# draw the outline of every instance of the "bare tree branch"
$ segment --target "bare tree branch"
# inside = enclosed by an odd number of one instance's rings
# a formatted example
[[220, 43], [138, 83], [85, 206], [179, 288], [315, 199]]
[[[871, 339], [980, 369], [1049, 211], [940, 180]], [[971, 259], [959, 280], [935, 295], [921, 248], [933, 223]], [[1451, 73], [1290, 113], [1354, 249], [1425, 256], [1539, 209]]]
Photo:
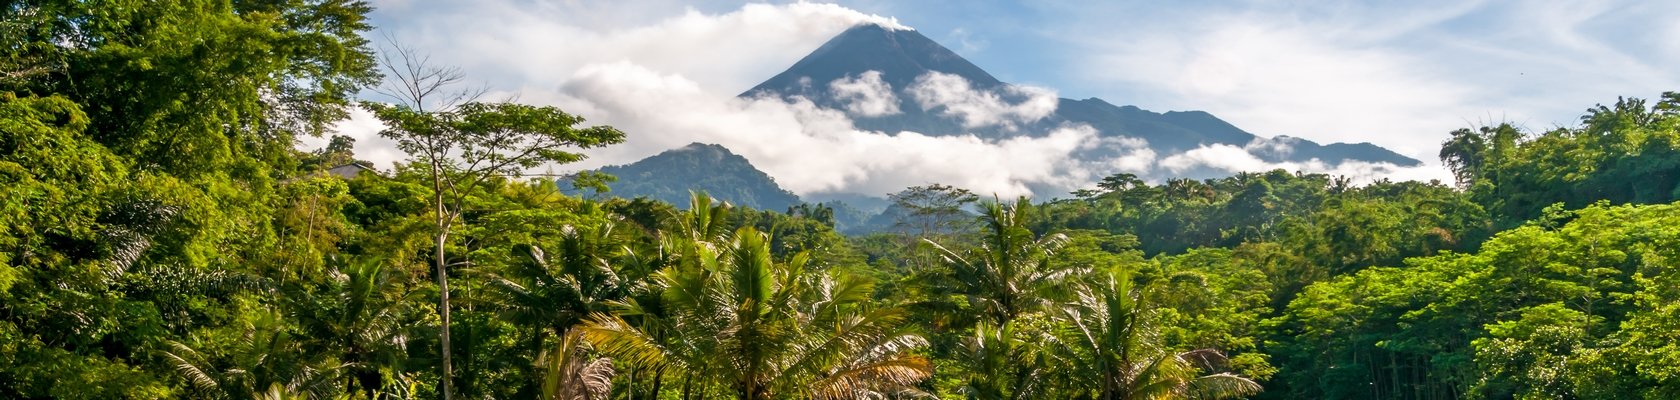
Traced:
[[449, 111], [462, 104], [475, 101], [488, 92], [488, 86], [482, 84], [460, 87], [465, 80], [465, 73], [458, 66], [441, 66], [431, 60], [431, 56], [412, 47], [401, 44], [387, 33], [384, 37], [386, 44], [380, 51], [380, 64], [389, 74], [380, 86], [374, 88], [375, 92], [391, 99], [397, 104], [422, 112], [433, 111]]

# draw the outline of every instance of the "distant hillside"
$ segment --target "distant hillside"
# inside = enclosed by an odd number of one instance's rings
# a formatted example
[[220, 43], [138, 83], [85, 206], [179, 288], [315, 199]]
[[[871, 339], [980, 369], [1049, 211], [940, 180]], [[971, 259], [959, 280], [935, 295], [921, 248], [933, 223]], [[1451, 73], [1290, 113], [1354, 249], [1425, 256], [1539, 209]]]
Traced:
[[688, 205], [689, 191], [703, 191], [715, 198], [724, 200], [733, 204], [766, 210], [783, 211], [802, 202], [797, 196], [779, 187], [771, 177], [752, 166], [748, 160], [719, 145], [695, 143], [668, 151], [627, 165], [602, 167], [599, 171], [616, 176], [618, 180], [610, 185], [612, 196], [625, 198], [646, 197], [667, 202], [680, 207]]

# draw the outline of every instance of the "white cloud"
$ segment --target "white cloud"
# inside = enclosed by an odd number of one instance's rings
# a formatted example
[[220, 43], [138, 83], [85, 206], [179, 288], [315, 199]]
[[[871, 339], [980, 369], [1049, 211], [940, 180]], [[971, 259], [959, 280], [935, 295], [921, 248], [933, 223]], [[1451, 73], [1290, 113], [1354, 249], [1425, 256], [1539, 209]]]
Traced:
[[[610, 8], [618, 5], [489, 1], [432, 12], [428, 7], [407, 6], [399, 24], [385, 26], [399, 39], [431, 52], [441, 64], [462, 66], [468, 76], [486, 78], [496, 91], [490, 98], [517, 93], [521, 102], [557, 106], [594, 124], [610, 124], [628, 133], [627, 143], [589, 151], [590, 160], [563, 168], [578, 169], [626, 163], [693, 142], [720, 144], [750, 160], [786, 188], [799, 194], [845, 192], [879, 195], [935, 181], [1002, 196], [1058, 194], [1120, 171], [1148, 176], [1181, 168], [1216, 167], [1222, 170], [1314, 169], [1370, 175], [1392, 172], [1377, 165], [1265, 164], [1246, 152], [1220, 160], [1225, 148], [1162, 158], [1139, 139], [1100, 136], [1088, 126], [1065, 126], [1045, 134], [990, 141], [971, 136], [930, 136], [912, 132], [871, 132], [857, 129], [844, 111], [820, 109], [808, 101], [734, 97], [740, 92], [785, 68], [839, 32], [857, 23], [878, 23], [906, 30], [894, 20], [828, 4], [747, 5], [731, 12], [710, 14], [692, 10], [652, 20], [638, 20], [620, 12], [572, 13], [579, 7]], [[955, 75], [929, 74], [904, 92], [925, 108], [956, 118], [969, 127], [1013, 127], [1045, 118], [1056, 110], [1056, 92], [1027, 85], [982, 89]], [[1218, 51], [1174, 52], [1166, 55], [1201, 62], [1201, 71], [1179, 81], [1226, 97], [1253, 100], [1238, 91], [1278, 89], [1242, 75], [1246, 69], [1221, 67]], [[888, 114], [898, 102], [878, 73], [826, 83], [854, 115]], [[341, 125], [341, 133], [358, 138], [358, 155], [387, 167], [399, 157], [389, 142], [377, 137], [378, 123], [364, 113]], [[1384, 71], [1376, 66], [1332, 76]], [[1158, 64], [1138, 63], [1139, 68], [1167, 68]], [[606, 15], [595, 20], [574, 15]]]
[[844, 104], [846, 108], [851, 114], [866, 117], [875, 117], [900, 114], [899, 99], [894, 93], [889, 83], [882, 81], [882, 72], [873, 70], [865, 72], [856, 78], [849, 77], [835, 80], [829, 85], [835, 99]]
[[966, 29], [958, 27], [953, 29], [947, 34], [947, 38], [953, 43], [956, 51], [965, 55], [978, 53], [987, 48], [990, 44], [989, 40], [981, 39], [976, 39], [974, 34]]
[[1680, 69], [1669, 67], [1680, 59], [1675, 18], [1680, 15], [1680, 2], [1598, 1], [1561, 3], [1536, 0], [1498, 2], [1425, 0], [1421, 2], [1373, 3], [1294, 2], [1203, 5], [1176, 3], [1170, 6], [1098, 5], [1096, 10], [1068, 5], [1056, 11], [1069, 22], [1049, 29], [1048, 38], [1074, 38], [1066, 53], [1091, 61], [1071, 71], [1072, 80], [1097, 85], [1099, 95], [1124, 94], [1129, 100], [1154, 108], [1207, 110], [1259, 136], [1286, 134], [1321, 142], [1370, 142], [1430, 163], [1450, 130], [1481, 123], [1511, 122], [1543, 130], [1559, 124], [1571, 125], [1586, 106], [1624, 96], [1650, 97], [1680, 85]]
[[1264, 161], [1244, 148], [1231, 145], [1220, 144], [1202, 146], [1186, 152], [1169, 156], [1160, 160], [1159, 165], [1167, 171], [1174, 173], [1198, 172], [1208, 170], [1227, 173], [1246, 172], [1261, 172], [1279, 169], [1295, 172], [1320, 173], [1348, 177], [1355, 184], [1363, 184], [1386, 178], [1392, 180], [1410, 180], [1451, 182], [1451, 175], [1446, 170], [1433, 166], [1402, 167], [1387, 163], [1349, 162], [1330, 164], [1316, 158], [1300, 162], [1284, 162], [1272, 163]]
[[[590, 152], [596, 158], [577, 167], [627, 162], [692, 142], [716, 143], [740, 154], [777, 179], [778, 183], [796, 193], [850, 192], [877, 195], [894, 192], [908, 186], [939, 182], [1003, 196], [1031, 195], [1035, 186], [1062, 189], [1080, 186], [1121, 168], [1145, 167], [1153, 156], [1138, 139], [1098, 138], [1095, 130], [1085, 126], [1064, 127], [1041, 137], [1018, 137], [991, 143], [973, 136], [930, 136], [912, 132], [887, 133], [857, 130], [842, 112], [819, 108], [804, 99], [738, 98], [707, 93], [686, 78], [623, 62], [588, 66], [580, 71], [551, 98], [527, 98], [579, 110], [589, 110], [594, 116], [630, 133], [629, 143]], [[1072, 154], [1106, 145], [1124, 151], [1112, 159], [1079, 162]]]
[[[357, 159], [372, 162], [376, 168], [390, 170], [397, 163], [407, 158], [406, 154], [398, 150], [395, 142], [377, 134], [386, 127], [381, 121], [374, 117], [372, 113], [356, 107], [350, 111], [350, 118], [336, 123], [333, 129], [333, 134], [347, 136], [355, 140], [353, 150]], [[304, 136], [299, 139], [302, 149], [315, 150], [325, 147], [330, 141], [330, 135], [321, 137]]]
[[[1120, 79], [1161, 90], [1179, 107], [1204, 109], [1262, 136], [1282, 134], [1311, 138], [1319, 141], [1370, 142], [1416, 157], [1429, 152], [1437, 144], [1435, 138], [1420, 135], [1463, 124], [1459, 106], [1470, 100], [1473, 89], [1443, 80], [1427, 69], [1432, 60], [1375, 48], [1343, 45], [1328, 38], [1323, 32], [1277, 23], [1246, 20], [1224, 20], [1195, 35], [1181, 36], [1153, 35], [1129, 41], [1132, 45], [1114, 50], [1100, 59], [1103, 79]], [[1111, 74], [1116, 70], [1134, 73]]]
[[958, 118], [965, 128], [977, 128], [997, 126], [1012, 130], [1022, 123], [1029, 123], [1045, 118], [1055, 111], [1058, 100], [1054, 91], [1040, 87], [1007, 85], [995, 91], [982, 88], [974, 88], [968, 80], [960, 76], [933, 71], [920, 76], [906, 91], [925, 110], [937, 110], [940, 114]]
[[1099, 138], [1094, 147], [1108, 150], [1110, 154], [1106, 157], [1095, 157], [1089, 169], [1100, 172], [1099, 178], [1121, 172], [1126, 172], [1146, 177], [1155, 167], [1157, 163], [1157, 155], [1154, 150], [1149, 148], [1146, 139], [1118, 136]]
[[1220, 144], [1220, 145], [1203, 146], [1183, 153], [1169, 156], [1160, 161], [1160, 166], [1174, 172], [1187, 172], [1197, 167], [1209, 167], [1225, 171], [1260, 171], [1267, 170], [1268, 163], [1261, 160], [1240, 147]]
[[1270, 138], [1257, 137], [1243, 147], [1243, 149], [1252, 154], [1261, 155], [1268, 155], [1281, 158], [1286, 158], [1292, 154], [1295, 146], [1301, 143], [1302, 139], [1282, 135]]
[[[530, 2], [510, 0], [493, 0], [403, 8], [401, 15], [387, 15], [382, 28], [396, 39], [432, 53], [436, 61], [462, 67], [470, 77], [489, 80], [492, 85], [505, 89], [557, 84], [585, 65], [623, 60], [658, 71], [686, 76], [707, 90], [722, 93], [738, 93], [784, 69], [837, 34], [856, 24], [872, 23], [895, 29], [910, 29], [893, 18], [863, 13], [833, 4], [797, 3], [782, 5], [748, 4], [728, 13], [710, 14], [691, 9], [649, 22], [624, 15], [648, 12], [634, 2], [591, 3], [587, 2]], [[681, 7], [663, 3], [664, 8]]]

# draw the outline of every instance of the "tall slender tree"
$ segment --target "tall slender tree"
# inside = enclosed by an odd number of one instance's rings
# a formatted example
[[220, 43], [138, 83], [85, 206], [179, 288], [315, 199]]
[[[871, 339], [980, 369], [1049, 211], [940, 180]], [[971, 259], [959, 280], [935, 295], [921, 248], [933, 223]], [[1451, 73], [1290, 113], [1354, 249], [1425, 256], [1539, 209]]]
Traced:
[[427, 58], [417, 55], [411, 50], [398, 47], [396, 59], [387, 58], [387, 69], [395, 83], [387, 85], [386, 91], [398, 99], [398, 105], [363, 101], [362, 105], [388, 126], [379, 134], [394, 141], [429, 175], [435, 233], [433, 260], [439, 290], [440, 336], [443, 393], [446, 399], [451, 397], [450, 311], [446, 249], [452, 227], [459, 223], [469, 193], [488, 179], [498, 176], [524, 176], [527, 171], [546, 163], [568, 163], [583, 159], [584, 155], [570, 151], [621, 143], [625, 133], [608, 126], [576, 127], [585, 120], [552, 107], [501, 102], [491, 103], [475, 102], [471, 91], [450, 91], [463, 78], [458, 70], [428, 65]]

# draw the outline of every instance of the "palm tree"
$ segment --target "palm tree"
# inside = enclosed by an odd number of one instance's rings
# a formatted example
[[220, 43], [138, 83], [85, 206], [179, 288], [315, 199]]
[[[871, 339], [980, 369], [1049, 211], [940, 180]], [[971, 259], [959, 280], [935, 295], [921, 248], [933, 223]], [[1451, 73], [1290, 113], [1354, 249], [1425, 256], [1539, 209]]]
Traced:
[[541, 388], [541, 400], [596, 400], [609, 398], [615, 372], [610, 359], [592, 357], [579, 331], [573, 329], [563, 335], [560, 342], [552, 349], [544, 353], [539, 363], [545, 368]]
[[370, 396], [386, 387], [386, 373], [400, 370], [407, 351], [408, 330], [403, 325], [405, 306], [409, 297], [386, 269], [384, 259], [368, 258], [353, 260], [328, 274], [328, 279], [312, 291], [295, 286], [285, 291], [286, 307], [308, 340], [301, 344], [306, 351], [325, 354], [340, 354], [347, 363], [347, 388]]
[[[538, 355], [548, 337], [562, 335], [591, 313], [609, 311], [609, 301], [622, 299], [635, 284], [620, 275], [611, 261], [623, 248], [614, 232], [614, 223], [608, 221], [593, 225], [563, 226], [555, 247], [559, 250], [552, 255], [535, 245], [517, 245], [514, 250], [518, 258], [504, 274], [484, 273], [488, 284], [488, 300], [501, 311], [503, 318], [518, 326], [531, 328], [528, 338], [530, 354]], [[539, 376], [537, 364], [532, 364], [531, 377]], [[533, 379], [527, 389], [536, 390], [536, 383]]]
[[[807, 271], [808, 257], [802, 253], [785, 262], [772, 262], [768, 236], [748, 227], [710, 242], [702, 241], [682, 246], [684, 253], [679, 262], [660, 271], [653, 280], [661, 292], [658, 304], [622, 303], [619, 315], [596, 313], [582, 327], [583, 336], [607, 354], [636, 367], [682, 373], [682, 399], [723, 391], [745, 400], [791, 397], [851, 398], [913, 390], [911, 386], [929, 376], [932, 369], [925, 359], [907, 353], [926, 341], [904, 329], [905, 312], [895, 307], [871, 307], [872, 282], [846, 274]], [[688, 237], [709, 237], [693, 220], [686, 222]], [[627, 323], [620, 315], [656, 320], [638, 325]], [[710, 215], [706, 208], [693, 208], [690, 213]]]
[[1225, 355], [1211, 349], [1176, 352], [1163, 347], [1153, 324], [1154, 307], [1147, 303], [1149, 288], [1133, 288], [1130, 275], [1102, 273], [1092, 283], [1081, 288], [1078, 300], [1057, 309], [1066, 327], [1057, 333], [1056, 353], [1063, 368], [1068, 368], [1076, 381], [1069, 384], [1082, 397], [1109, 400], [1158, 399], [1221, 399], [1242, 397], [1258, 393], [1261, 387], [1251, 380], [1229, 373], [1202, 374], [1204, 370], [1215, 369], [1225, 362]]
[[1052, 265], [1049, 257], [1068, 240], [1061, 234], [1038, 236], [1027, 228], [1032, 206], [1027, 199], [1022, 198], [1009, 205], [993, 201], [984, 203], [982, 241], [980, 246], [961, 252], [952, 250], [933, 241], [927, 241], [943, 260], [949, 270], [937, 278], [944, 289], [964, 296], [972, 309], [976, 310], [994, 326], [1005, 325], [1026, 313], [1042, 310], [1062, 287], [1064, 280], [1080, 270]]
[[714, 199], [703, 192], [691, 192], [690, 207], [686, 211], [673, 216], [680, 238], [686, 239], [695, 244], [705, 244], [724, 241], [729, 231], [726, 224], [732, 213], [732, 206], [726, 202], [714, 204]]
[[223, 399], [314, 398], [331, 398], [340, 391], [335, 383], [344, 365], [336, 360], [307, 351], [293, 338], [273, 315], [265, 315], [230, 348], [218, 349], [207, 354], [180, 342], [168, 341], [169, 350], [164, 352], [164, 356], [182, 378], [189, 383], [196, 397]]
[[1451, 138], [1443, 143], [1438, 156], [1447, 165], [1454, 175], [1456, 185], [1461, 188], [1466, 188], [1473, 184], [1480, 175], [1488, 156], [1486, 138], [1475, 131], [1468, 129], [1459, 129], [1451, 132]]
[[[1082, 270], [1053, 264], [1050, 258], [1068, 239], [1062, 234], [1036, 235], [1028, 227], [1033, 211], [1029, 200], [1022, 198], [1007, 204], [996, 201], [983, 202], [982, 229], [979, 245], [958, 252], [932, 241], [927, 242], [943, 260], [945, 269], [933, 274], [935, 290], [963, 296], [969, 313], [957, 317], [976, 319], [972, 335], [964, 340], [954, 355], [968, 379], [958, 390], [971, 399], [1014, 399], [1035, 398], [1043, 396], [1043, 336], [1033, 329], [1024, 329], [1018, 321], [1030, 315], [1037, 315], [1051, 307], [1064, 290], [1067, 280]], [[1126, 183], [1124, 175], [1112, 181]]]
[[972, 336], [964, 339], [955, 355], [966, 375], [966, 382], [956, 390], [970, 399], [998, 400], [1042, 398], [1046, 372], [1042, 341], [1025, 334], [1012, 322], [998, 327], [982, 321], [975, 328]]
[[1198, 201], [1203, 202], [1211, 202], [1216, 195], [1212, 186], [1206, 184], [1192, 179], [1182, 178], [1168, 180], [1163, 190], [1166, 199], [1172, 202]]

